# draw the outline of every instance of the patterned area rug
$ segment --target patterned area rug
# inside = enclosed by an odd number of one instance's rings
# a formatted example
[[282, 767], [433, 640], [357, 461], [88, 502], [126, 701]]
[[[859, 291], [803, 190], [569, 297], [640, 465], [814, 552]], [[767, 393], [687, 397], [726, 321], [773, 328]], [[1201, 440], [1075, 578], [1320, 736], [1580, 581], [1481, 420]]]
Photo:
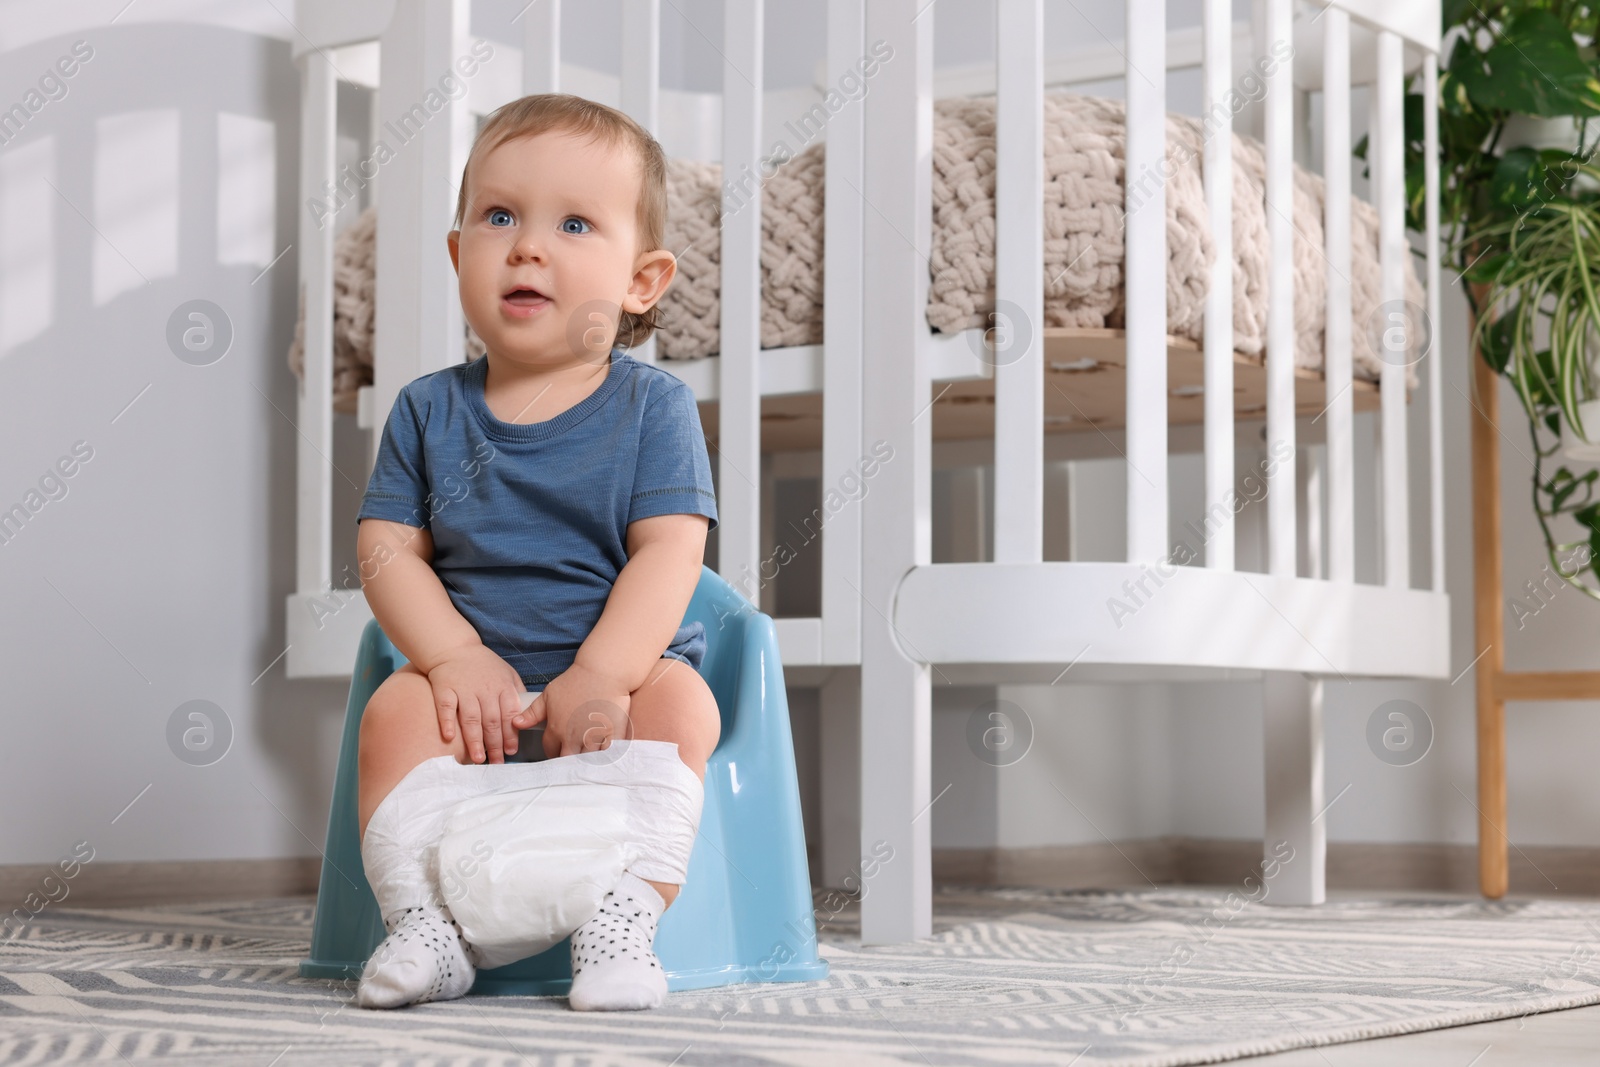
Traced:
[[827, 911], [820, 938], [833, 973], [818, 984], [742, 986], [674, 994], [662, 1011], [608, 1016], [574, 1013], [558, 998], [479, 997], [382, 1013], [358, 1008], [344, 984], [298, 978], [297, 965], [309, 948], [310, 898], [115, 910], [48, 908], [17, 939], [0, 943], [0, 1064], [164, 1061], [180, 1065], [519, 1064], [958, 1065], [1078, 1064], [1082, 1067], [1165, 1067], [1428, 1029], [1600, 1003], [1600, 904], [1564, 901], [1392, 900], [1285, 909], [1247, 901], [1220, 890], [1176, 888], [1129, 893], [1034, 890], [944, 890], [935, 897], [936, 936], [911, 946], [862, 948], [851, 914]]

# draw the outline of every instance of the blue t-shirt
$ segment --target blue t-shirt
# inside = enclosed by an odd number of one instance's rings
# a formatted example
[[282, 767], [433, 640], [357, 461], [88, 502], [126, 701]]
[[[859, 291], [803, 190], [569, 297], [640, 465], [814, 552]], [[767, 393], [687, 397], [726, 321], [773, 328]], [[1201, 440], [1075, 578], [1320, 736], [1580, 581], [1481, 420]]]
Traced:
[[425, 375], [404, 386], [390, 411], [358, 517], [396, 521], [430, 530], [435, 547], [433, 566], [454, 605], [487, 645], [517, 670], [525, 685], [542, 686], [568, 668], [598, 619], [626, 557], [626, 526], [637, 519], [680, 512], [703, 515], [718, 525], [710, 466], [694, 394], [680, 379], [613, 348], [605, 381], [592, 394], [550, 420], [529, 424], [508, 424], [492, 414], [483, 398], [487, 356]]

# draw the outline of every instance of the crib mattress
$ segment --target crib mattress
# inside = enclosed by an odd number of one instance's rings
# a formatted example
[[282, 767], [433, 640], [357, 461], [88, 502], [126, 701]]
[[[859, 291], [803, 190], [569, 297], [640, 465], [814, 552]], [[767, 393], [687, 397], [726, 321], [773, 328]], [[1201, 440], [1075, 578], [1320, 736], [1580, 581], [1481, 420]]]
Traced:
[[[1123, 103], [1116, 100], [1065, 93], [1044, 94], [1044, 322], [1048, 362], [1053, 342], [1062, 363], [1081, 359], [1068, 351], [1074, 341], [1123, 326]], [[927, 320], [934, 331], [949, 333], [986, 326], [994, 304], [994, 99], [959, 97], [934, 102], [933, 211]], [[762, 186], [762, 349], [822, 343], [824, 143], [800, 151]], [[662, 302], [656, 352], [662, 360], [696, 360], [719, 352], [721, 165], [673, 158], [668, 165], [667, 247], [680, 250], [677, 275]], [[1168, 321], [1177, 373], [1202, 335], [1209, 267], [1214, 257], [1201, 178], [1205, 143], [1199, 119], [1169, 114], [1167, 134], [1171, 177], [1166, 186], [1168, 249]], [[1234, 134], [1233, 307], [1235, 346], [1243, 374], [1263, 361], [1269, 260], [1262, 144]], [[334, 409], [353, 413], [357, 389], [372, 381], [376, 210], [370, 209], [337, 237], [334, 255]], [[1295, 363], [1302, 377], [1321, 378], [1327, 263], [1322, 253], [1324, 184], [1321, 177], [1296, 166], [1294, 215]], [[1376, 210], [1352, 197], [1352, 365], [1358, 386], [1377, 381], [1382, 364], [1370, 339], [1381, 290]], [[303, 305], [288, 360], [298, 376], [303, 364]], [[1424, 294], [1410, 259], [1405, 273], [1408, 300], [1420, 307]], [[483, 354], [482, 342], [467, 328], [467, 359]], [[1101, 405], [1101, 418], [1072, 428], [1106, 423], [1116, 405]], [[1376, 393], [1356, 389], [1358, 409]], [[954, 400], [984, 385], [951, 390]], [[1407, 368], [1408, 389], [1416, 385], [1415, 369]]]

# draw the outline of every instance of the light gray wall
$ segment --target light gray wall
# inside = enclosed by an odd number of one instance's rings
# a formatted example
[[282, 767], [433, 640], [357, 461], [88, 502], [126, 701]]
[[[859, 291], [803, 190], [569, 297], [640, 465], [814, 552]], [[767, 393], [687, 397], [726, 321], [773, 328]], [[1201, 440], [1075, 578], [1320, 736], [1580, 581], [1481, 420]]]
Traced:
[[[0, 863], [49, 862], [88, 839], [101, 861], [309, 855], [322, 840], [345, 685], [286, 682], [278, 657], [284, 648], [284, 597], [292, 587], [296, 386], [284, 362], [295, 318], [295, 253], [267, 265], [295, 240], [299, 92], [286, 41], [217, 26], [159, 24], [128, 19], [15, 46], [0, 63], [0, 102], [16, 102], [81, 39], [94, 53], [0, 155], [0, 508], [20, 502], [79, 440], [94, 454], [0, 551], [5, 738], [0, 756]], [[232, 726], [231, 750], [213, 766], [187, 765], [167, 745], [167, 723], [180, 704], [198, 699], [215, 703]], [[178, 359], [167, 340], [173, 313], [196, 298], [214, 302], [232, 326], [232, 345], [219, 361], [199, 367]]]

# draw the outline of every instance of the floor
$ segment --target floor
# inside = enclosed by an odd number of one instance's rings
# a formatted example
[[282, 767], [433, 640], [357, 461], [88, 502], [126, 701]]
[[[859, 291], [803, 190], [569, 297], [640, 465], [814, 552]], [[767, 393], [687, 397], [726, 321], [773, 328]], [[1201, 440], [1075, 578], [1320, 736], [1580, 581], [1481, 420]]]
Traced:
[[[1252, 1067], [1600, 1067], [1600, 1005], [1534, 1014], [1518, 1018], [1378, 1039], [1307, 1048], [1284, 1053], [1235, 1059], [1227, 1062]], [[1381, 893], [1329, 889], [1329, 901], [1369, 899], [1374, 896], [1396, 899], [1479, 899], [1476, 895], [1388, 890]], [[853, 908], [844, 917], [857, 919]]]
[[1298, 1050], [1292, 1052], [1231, 1061], [1256, 1067], [1450, 1067], [1573, 1067], [1600, 1064], [1600, 1005], [1396, 1037]]
[[[1600, 1005], [1388, 1038], [1302, 1049], [1285, 1053], [1240, 1059], [1230, 1062], [1253, 1067], [1583, 1067], [1600, 1066]], [[1329, 900], [1354, 900], [1375, 894], [1329, 890]], [[1385, 891], [1383, 897], [1403, 898], [1427, 895], [1437, 899], [1456, 895], [1441, 893], [1419, 894]], [[1458, 899], [1471, 900], [1477, 897], [1463, 894]]]
[[[353, 1010], [347, 985], [300, 979], [313, 897], [116, 909], [45, 909], [22, 938], [0, 944], [0, 1064], [167, 1061], [206, 1067], [269, 1062], [278, 1067], [348, 1067], [354, 1063], [417, 1064], [730, 1064], [853, 1067], [857, 1064], [1002, 1065], [1085, 1063], [1172, 1062], [1159, 1037], [1179, 1031], [1189, 1055], [1219, 1054], [1243, 1019], [1256, 1029], [1254, 1047], [1287, 1045], [1286, 1019], [1303, 1040], [1353, 1026], [1399, 1029], [1407, 1002], [1436, 1010], [1476, 1003], [1492, 1010], [1454, 1014], [1478, 1018], [1523, 1002], [1595, 1004], [1395, 1037], [1324, 1045], [1226, 1062], [1284, 1067], [1463, 1067], [1600, 1065], [1600, 904], [1510, 899], [1491, 933], [1478, 929], [1480, 898], [1465, 895], [1331, 892], [1327, 914], [1310, 921], [1255, 904], [1213, 929], [1192, 963], [1160, 981], [1163, 1004], [1132, 1016], [1149, 1028], [1133, 1036], [1108, 1027], [1128, 975], [1153, 973], [1202, 928], [1194, 920], [1223, 898], [1217, 887], [1180, 887], [1083, 895], [1062, 891], [945, 888], [935, 901], [935, 936], [915, 946], [862, 949], [856, 939], [857, 907], [836, 908], [819, 934], [834, 969], [818, 987], [740, 986], [676, 995], [662, 1011], [639, 1017], [575, 1018], [558, 998], [479, 997], [392, 1014]], [[1575, 965], [1561, 996], [1527, 999], [1571, 954]], [[1277, 1010], [1276, 1037], [1260, 1021], [1261, 1000]], [[1489, 989], [1463, 1001], [1466, 985]]]

